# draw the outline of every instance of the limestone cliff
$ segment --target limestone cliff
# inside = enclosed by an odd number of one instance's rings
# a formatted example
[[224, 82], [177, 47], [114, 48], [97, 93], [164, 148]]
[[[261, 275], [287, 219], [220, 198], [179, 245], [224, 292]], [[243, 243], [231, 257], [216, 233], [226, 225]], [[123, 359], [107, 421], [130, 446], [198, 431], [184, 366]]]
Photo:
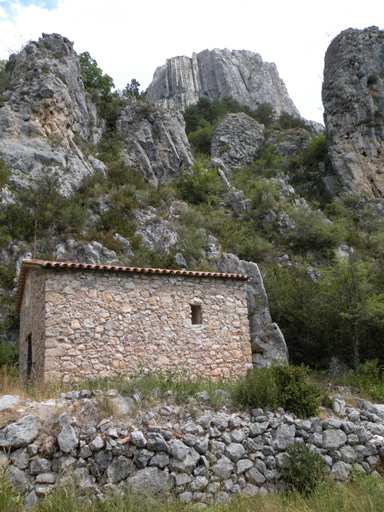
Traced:
[[[98, 113], [95, 105], [83, 84], [80, 62], [71, 42], [58, 34], [44, 35], [38, 41], [29, 43], [19, 54], [11, 56], [7, 64], [5, 80], [0, 85], [0, 156], [11, 170], [11, 184], [19, 191], [28, 187], [44, 176], [54, 177], [57, 181], [62, 195], [69, 196], [82, 185], [84, 177], [92, 175], [96, 171], [106, 172], [106, 166], [94, 156], [85, 157], [80, 147], [86, 146], [94, 155], [105, 130], [105, 123]], [[154, 108], [143, 100], [127, 99], [125, 108], [119, 113], [116, 129], [121, 138], [123, 148], [121, 156], [127, 165], [141, 170], [145, 178], [154, 186], [168, 178], [175, 176], [182, 170], [191, 166], [192, 158], [185, 130], [184, 120], [179, 112]]]
[[8, 82], [2, 94], [2, 106], [0, 110], [0, 154], [11, 168], [12, 172], [11, 182], [19, 189], [25, 188], [46, 173], [57, 176], [63, 194], [68, 195], [80, 185], [84, 176], [92, 174], [95, 169], [103, 169], [103, 164], [93, 158], [86, 160], [76, 143], [76, 139], [95, 144], [100, 139], [104, 125], [97, 115], [95, 105], [88, 99], [82, 82], [80, 64], [71, 42], [58, 34], [44, 35], [38, 41], [29, 43], [19, 54], [11, 56], [7, 64]]
[[384, 32], [373, 26], [364, 30], [347, 29], [334, 39], [327, 50], [325, 58], [324, 79], [322, 95], [325, 112], [324, 116], [330, 156], [334, 170], [339, 175], [347, 189], [352, 192], [365, 194], [369, 197], [384, 197]]
[[172, 107], [183, 111], [189, 106], [197, 102], [200, 97], [204, 96], [210, 99], [222, 99], [226, 97], [232, 97], [240, 103], [254, 109], [257, 103], [270, 103], [277, 115], [285, 112], [300, 118], [299, 112], [289, 97], [285, 85], [279, 76], [275, 63], [264, 63], [260, 55], [249, 51], [225, 50], [215, 49], [210, 51], [205, 50], [189, 58], [185, 56], [175, 57], [167, 60], [166, 64], [156, 69], [153, 79], [147, 91], [147, 99], [154, 104], [168, 108]]
[[122, 158], [127, 165], [141, 170], [142, 174], [152, 185], [156, 186], [167, 179], [177, 177], [179, 173], [192, 165], [192, 157], [187, 137], [185, 131], [185, 122], [179, 111], [152, 108], [148, 108], [148, 104], [139, 101], [135, 101], [124, 109], [117, 122], [117, 129], [123, 140], [123, 147]]

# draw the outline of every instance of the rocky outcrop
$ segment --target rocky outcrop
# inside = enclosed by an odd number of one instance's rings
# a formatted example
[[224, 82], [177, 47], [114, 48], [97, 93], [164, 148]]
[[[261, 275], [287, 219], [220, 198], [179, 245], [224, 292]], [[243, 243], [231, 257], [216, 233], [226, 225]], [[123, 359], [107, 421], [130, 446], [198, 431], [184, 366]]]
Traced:
[[294, 128], [296, 129], [289, 130], [283, 133], [273, 133], [266, 141], [268, 145], [272, 144], [276, 144], [276, 153], [283, 158], [283, 166], [288, 168], [290, 159], [297, 157], [301, 152], [307, 149], [309, 141], [312, 139], [311, 134], [307, 130], [300, 128]]
[[384, 32], [375, 27], [371, 27], [364, 30], [349, 29], [341, 33], [331, 43], [325, 55], [324, 81], [322, 93], [325, 112], [324, 116], [330, 156], [334, 170], [340, 177], [347, 191], [354, 193], [361, 193], [369, 197], [384, 197]]
[[97, 115], [95, 106], [84, 91], [79, 60], [73, 49], [73, 44], [68, 39], [57, 34], [44, 35], [38, 41], [29, 43], [19, 54], [11, 56], [7, 65], [7, 85], [1, 94], [0, 123], [0, 155], [11, 168], [11, 181], [19, 190], [29, 186], [44, 176], [56, 176], [62, 195], [68, 195], [81, 184], [84, 177], [104, 166], [94, 158], [86, 159], [76, 143], [76, 139], [94, 144], [100, 139], [104, 125]]
[[147, 180], [155, 186], [173, 177], [177, 177], [181, 171], [192, 166], [192, 157], [187, 137], [185, 131], [185, 123], [183, 117], [178, 111], [172, 110], [156, 109], [141, 101], [136, 101], [125, 108], [117, 122], [117, 129], [123, 138], [123, 147], [122, 158], [128, 166], [139, 168]]
[[256, 368], [263, 368], [274, 362], [284, 363], [288, 363], [288, 351], [283, 334], [276, 323], [273, 323], [270, 314], [268, 301], [261, 274], [256, 263], [240, 260], [235, 255], [224, 253], [218, 263], [218, 269], [222, 272], [246, 274], [251, 277], [247, 289], [247, 301], [250, 330], [253, 366]]
[[134, 235], [140, 236], [143, 243], [149, 250], [160, 253], [162, 252], [169, 253], [170, 249], [177, 246], [179, 241], [179, 237], [177, 233], [170, 223], [165, 219], [157, 215], [156, 209], [152, 207], [145, 209], [135, 211], [135, 219], [137, 222], [137, 228]]
[[240, 51], [224, 49], [212, 49], [193, 54], [192, 58], [181, 56], [168, 59], [164, 65], [156, 69], [152, 82], [148, 88], [146, 98], [152, 103], [163, 107], [184, 110], [189, 106], [196, 103], [200, 97], [204, 97], [221, 100], [226, 97], [230, 97], [255, 110], [257, 103], [267, 103], [271, 105], [276, 114], [280, 115], [284, 112], [300, 118], [299, 112], [289, 97], [285, 86], [279, 75], [275, 64], [264, 62], [259, 54], [244, 50]]
[[249, 165], [254, 159], [258, 148], [264, 143], [264, 125], [262, 125], [250, 117], [243, 113], [237, 113], [235, 114], [227, 114], [217, 127], [212, 139], [211, 150], [211, 157], [221, 159], [227, 168], [230, 169], [241, 167], [245, 165]]
[[[57, 244], [53, 253], [54, 256], [57, 261], [69, 261], [82, 263], [101, 264], [113, 265], [122, 263], [117, 258], [116, 252], [105, 247], [100, 243], [96, 241], [89, 242], [77, 241], [69, 237], [65, 242]], [[113, 237], [119, 243], [122, 248], [122, 251], [125, 257], [131, 257], [133, 253], [129, 248], [129, 242], [117, 233]]]
[[230, 396], [220, 389], [216, 394], [225, 397], [225, 408], [213, 409], [208, 403], [211, 397], [205, 390], [190, 398], [194, 413], [189, 406], [178, 404], [177, 395], [168, 390], [163, 396], [151, 397], [152, 408], [147, 409], [139, 394], [135, 394], [135, 415], [116, 412], [112, 417], [104, 418], [98, 403], [114, 404], [116, 400], [134, 401], [121, 396], [114, 388], [107, 391], [85, 389], [61, 394], [58, 398], [41, 403], [24, 400], [22, 412], [28, 408], [28, 415], [0, 430], [0, 470], [13, 488], [25, 497], [25, 510], [31, 509], [38, 499], [69, 485], [81, 495], [87, 494], [93, 499], [101, 500], [128, 488], [141, 492], [165, 493], [171, 499], [184, 502], [225, 503], [236, 497], [272, 493], [286, 489], [285, 478], [292, 463], [286, 447], [294, 443], [304, 444], [322, 456], [329, 474], [335, 481], [342, 482], [350, 479], [353, 471], [362, 474], [374, 474], [384, 460], [384, 407], [356, 398], [357, 408], [349, 407], [341, 395], [336, 395], [333, 408], [338, 417], [328, 410], [326, 420], [315, 417], [302, 419], [280, 408], [273, 412], [255, 408], [250, 412], [232, 412]]

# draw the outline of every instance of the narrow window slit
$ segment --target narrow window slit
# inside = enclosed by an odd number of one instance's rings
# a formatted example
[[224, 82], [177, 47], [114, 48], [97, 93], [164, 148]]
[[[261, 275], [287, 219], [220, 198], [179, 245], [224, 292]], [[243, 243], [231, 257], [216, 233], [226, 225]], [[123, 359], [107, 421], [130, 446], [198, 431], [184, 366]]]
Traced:
[[202, 324], [202, 317], [201, 306], [199, 305], [191, 305], [191, 317], [192, 323], [193, 325]]
[[32, 334], [30, 334], [27, 339], [27, 375], [28, 379], [30, 379], [32, 374]]

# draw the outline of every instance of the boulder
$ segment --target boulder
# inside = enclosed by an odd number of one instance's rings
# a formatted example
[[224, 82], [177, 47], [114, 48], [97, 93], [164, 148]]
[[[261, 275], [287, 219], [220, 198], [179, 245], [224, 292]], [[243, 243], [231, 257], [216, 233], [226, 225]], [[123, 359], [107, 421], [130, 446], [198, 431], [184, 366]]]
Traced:
[[10, 424], [1, 431], [0, 432], [0, 446], [7, 448], [18, 448], [26, 446], [36, 438], [38, 434], [40, 426], [38, 419], [32, 415], [26, 415], [17, 422]]
[[5, 474], [10, 486], [20, 493], [24, 493], [31, 488], [31, 484], [25, 474], [22, 470], [15, 466], [9, 466], [6, 471]]
[[328, 370], [328, 375], [332, 376], [339, 375], [343, 375], [349, 370], [348, 365], [338, 360], [337, 358], [333, 356], [330, 362], [330, 364]]
[[75, 431], [69, 424], [65, 424], [62, 429], [58, 437], [58, 441], [60, 448], [64, 453], [69, 453], [78, 446], [78, 440]]
[[337, 462], [332, 466], [331, 475], [335, 480], [342, 481], [346, 481], [349, 477], [352, 467], [351, 465], [346, 463], [342, 461], [338, 461], [340, 462]]
[[342, 430], [338, 429], [331, 429], [323, 431], [323, 436], [323, 448], [329, 450], [337, 450], [347, 442], [347, 436]]
[[262, 125], [244, 113], [237, 113], [235, 114], [227, 114], [218, 125], [213, 135], [211, 147], [211, 158], [219, 158], [229, 170], [252, 163], [256, 155], [257, 150], [264, 142], [264, 125]]
[[0, 411], [10, 409], [12, 409], [13, 405], [19, 402], [20, 400], [19, 396], [8, 395], [4, 395], [0, 397]]
[[127, 479], [127, 486], [137, 491], [152, 492], [159, 492], [166, 491], [169, 486], [169, 477], [167, 473], [161, 470], [156, 467], [149, 467], [138, 471], [135, 475]]
[[112, 463], [108, 465], [105, 475], [105, 483], [115, 484], [121, 481], [126, 479], [133, 471], [134, 466], [132, 460], [122, 456], [117, 457]]

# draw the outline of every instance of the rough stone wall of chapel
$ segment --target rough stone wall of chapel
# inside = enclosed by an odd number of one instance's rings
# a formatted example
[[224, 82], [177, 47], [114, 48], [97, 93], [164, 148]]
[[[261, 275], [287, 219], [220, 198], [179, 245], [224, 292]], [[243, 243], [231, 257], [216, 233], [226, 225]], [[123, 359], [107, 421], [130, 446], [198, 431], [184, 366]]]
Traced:
[[45, 309], [44, 286], [45, 284], [44, 271], [37, 269], [29, 269], [27, 274], [22, 302], [20, 312], [20, 316], [21, 320], [20, 324], [19, 345], [19, 363], [20, 375], [26, 378], [27, 374], [28, 356], [28, 337], [32, 336], [32, 369], [30, 377], [33, 379], [39, 379], [44, 376], [45, 368]]
[[[227, 376], [244, 373], [252, 364], [252, 358], [246, 297], [246, 281], [237, 279], [207, 278], [192, 278], [184, 276], [55, 270], [46, 273], [46, 343], [50, 365], [46, 369], [46, 376], [62, 376], [66, 379], [78, 376], [100, 376], [136, 373], [142, 364], [151, 369], [187, 368], [192, 375]], [[191, 325], [191, 304], [201, 305], [202, 325]]]

